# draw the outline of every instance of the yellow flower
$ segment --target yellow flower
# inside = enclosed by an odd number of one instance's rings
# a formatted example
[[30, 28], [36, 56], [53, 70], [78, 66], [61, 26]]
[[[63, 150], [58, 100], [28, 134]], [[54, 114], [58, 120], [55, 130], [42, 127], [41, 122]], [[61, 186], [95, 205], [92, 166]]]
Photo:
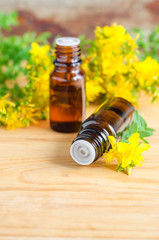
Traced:
[[110, 78], [110, 80], [107, 84], [106, 82], [106, 87], [108, 92], [114, 97], [121, 97], [121, 96], [131, 102], [134, 102], [135, 100], [135, 99], [132, 94], [133, 86], [132, 82], [126, 81], [125, 77], [121, 74], [114, 77], [113, 81], [112, 82]]
[[159, 81], [159, 63], [154, 59], [153, 59], [149, 56], [142, 62], [134, 62], [134, 67], [136, 71], [136, 77], [141, 87], [145, 87], [149, 86], [158, 81]]
[[26, 67], [26, 69], [29, 69], [27, 70], [31, 69], [31, 65], [29, 63]]
[[124, 63], [124, 59], [122, 55], [116, 55], [118, 56], [111, 54], [111, 57], [110, 55], [103, 57], [102, 66], [102, 70], [103, 74], [108, 76], [109, 78], [115, 76], [117, 74], [121, 74], [119, 73], [125, 74], [127, 70], [127, 66]]
[[32, 45], [32, 49], [30, 51], [31, 54], [35, 56], [40, 56], [44, 55], [44, 57], [49, 50], [50, 50], [50, 46], [48, 45], [41, 46], [35, 42], [33, 42]]
[[[137, 46], [135, 42], [136, 38], [133, 39], [123, 26], [122, 26], [115, 23], [110, 26], [98, 27], [96, 28], [95, 33], [96, 38], [92, 43], [91, 51], [88, 52], [86, 58], [84, 58], [82, 66], [85, 71], [86, 75], [86, 85], [88, 90], [86, 90], [87, 94], [87, 101], [94, 101], [99, 100], [99, 97], [105, 93], [105, 96], [111, 96], [109, 97], [118, 96], [122, 96], [129, 100], [134, 102], [136, 100], [132, 94], [133, 91], [136, 86], [136, 81], [134, 81], [134, 77], [136, 77], [133, 62], [138, 61], [137, 54]], [[96, 75], [101, 79], [101, 81], [96, 81]]]
[[101, 80], [100, 78], [96, 78], [96, 81], [87, 81], [86, 84], [86, 96], [88, 101], [91, 102], [92, 102], [98, 98], [101, 94], [105, 92], [106, 91], [102, 88], [103, 87], [99, 85], [100, 80]]
[[29, 124], [29, 122], [33, 122], [36, 123], [36, 119], [40, 118], [48, 113], [49, 97], [49, 78], [50, 74], [53, 69], [53, 66], [51, 56], [49, 53], [50, 47], [49, 45], [40, 46], [36, 43], [32, 43], [32, 49], [30, 50], [31, 60], [28, 65], [30, 66], [27, 68], [29, 71], [29, 79], [31, 80], [32, 86], [35, 91], [31, 98], [30, 102], [33, 106], [32, 108], [29, 106], [21, 106], [22, 117], [21, 119], [27, 120], [25, 124]]
[[38, 44], [34, 42], [32, 44], [32, 50], [31, 48], [30, 52], [32, 59], [34, 59], [37, 65], [38, 65], [42, 60], [44, 64], [45, 62], [45, 65], [49, 64], [47, 62], [49, 61], [50, 63], [50, 58], [48, 59], [47, 53], [49, 52], [50, 48], [50, 46], [48, 45], [41, 46]]
[[134, 133], [128, 138], [129, 143], [121, 142], [116, 142], [116, 140], [113, 136], [109, 136], [108, 138], [110, 143], [112, 147], [108, 152], [104, 153], [104, 155], [106, 158], [106, 162], [109, 162], [115, 159], [117, 160], [119, 170], [121, 169], [119, 168], [126, 169], [129, 174], [130, 169], [136, 166], [136, 165], [141, 166], [142, 164], [143, 159], [142, 152], [143, 152], [149, 149], [151, 147], [147, 144], [142, 143], [140, 145], [139, 143], [139, 135], [138, 133]]
[[6, 94], [5, 96], [0, 99], [0, 113], [5, 114], [6, 114], [7, 110], [6, 112], [6, 107], [9, 106], [14, 106], [16, 105], [12, 102], [8, 100], [6, 100], [9, 96], [9, 94]]
[[103, 32], [105, 36], [110, 37], [119, 37], [119, 38], [123, 35], [124, 35], [126, 31], [123, 26], [119, 25], [118, 25], [115, 23], [110, 26], [112, 27], [106, 26], [103, 27]]
[[5, 125], [6, 125], [7, 130], [8, 130], [25, 127], [25, 126], [29, 126], [31, 122], [35, 124], [38, 122], [34, 119], [36, 119], [38, 115], [38, 111], [37, 113], [36, 110], [33, 105], [22, 105], [22, 104], [16, 108], [9, 106], [7, 109], [6, 116], [5, 116], [1, 118], [1, 122]]
[[23, 123], [20, 119], [21, 115], [21, 112], [12, 107], [8, 107], [10, 108], [7, 108], [7, 113], [5, 118], [2, 118], [2, 121], [4, 125], [6, 125], [7, 130], [9, 130], [21, 127], [25, 127], [24, 121]]
[[28, 120], [29, 124], [31, 122], [35, 124], [37, 124], [36, 117], [37, 119], [38, 113], [37, 114], [36, 110], [33, 105], [22, 105], [18, 107], [20, 108], [19, 109], [21, 113], [20, 121], [21, 120], [25, 122], [25, 121], [27, 122]]

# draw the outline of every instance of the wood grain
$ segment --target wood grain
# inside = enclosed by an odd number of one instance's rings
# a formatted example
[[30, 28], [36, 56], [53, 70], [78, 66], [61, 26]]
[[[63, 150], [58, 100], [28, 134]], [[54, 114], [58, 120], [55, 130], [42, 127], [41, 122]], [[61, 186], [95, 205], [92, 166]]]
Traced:
[[[141, 101], [144, 103], [140, 105], [140, 112], [146, 119], [150, 126], [157, 130], [153, 137], [150, 138], [151, 149], [145, 153], [145, 160], [141, 168], [137, 168], [133, 171], [131, 176], [121, 173], [115, 172], [115, 165], [107, 165], [103, 158], [88, 166], [79, 166], [72, 160], [69, 154], [69, 149], [72, 141], [76, 134], [64, 134], [51, 131], [48, 122], [41, 122], [39, 125], [24, 129], [20, 129], [8, 131], [3, 128], [0, 129], [0, 235], [0, 240], [30, 240], [35, 239], [39, 240], [72, 239], [159, 239], [159, 130], [158, 122], [159, 116], [159, 105], [155, 104], [151, 105], [145, 101]], [[89, 114], [92, 111], [93, 107], [88, 109]]]

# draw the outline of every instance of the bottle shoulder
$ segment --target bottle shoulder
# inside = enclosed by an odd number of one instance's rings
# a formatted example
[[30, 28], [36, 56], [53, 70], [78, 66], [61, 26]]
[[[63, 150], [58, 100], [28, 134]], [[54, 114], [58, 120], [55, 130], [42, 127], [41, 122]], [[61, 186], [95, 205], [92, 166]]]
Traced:
[[50, 79], [51, 81], [64, 82], [82, 82], [84, 83], [85, 74], [84, 73], [81, 69], [77, 71], [75, 70], [70, 70], [66, 69], [66, 71], [60, 71], [55, 69], [50, 75]]
[[50, 75], [61, 73], [61, 74], [64, 73], [68, 73], [66, 72], [73, 73], [83, 75], [85, 75], [84, 71], [79, 67], [55, 67], [51, 73]]
[[114, 135], [112, 136], [116, 137], [116, 132], [113, 127], [109, 123], [105, 122], [102, 123], [94, 118], [93, 119], [93, 115], [92, 118], [86, 119], [82, 124], [79, 132], [85, 129], [89, 128], [94, 129], [98, 128], [99, 129], [103, 132], [107, 132], [109, 136], [110, 135]]

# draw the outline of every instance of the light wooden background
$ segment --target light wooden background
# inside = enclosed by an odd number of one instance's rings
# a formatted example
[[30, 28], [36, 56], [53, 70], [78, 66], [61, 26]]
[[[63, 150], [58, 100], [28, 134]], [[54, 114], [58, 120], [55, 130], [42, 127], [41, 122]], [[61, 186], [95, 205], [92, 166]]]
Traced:
[[[48, 122], [42, 122], [38, 125], [29, 128], [10, 131], [0, 128], [0, 240], [29, 240], [84, 239], [84, 240], [93, 239], [159, 239], [159, 130], [159, 105], [155, 104], [151, 105], [144, 101], [140, 106], [140, 111], [146, 119], [150, 127], [156, 128], [156, 133], [150, 139], [151, 149], [145, 153], [145, 160], [142, 167], [134, 170], [131, 176], [121, 173], [115, 172], [115, 165], [106, 165], [104, 159], [100, 159], [90, 166], [80, 166], [75, 163], [69, 155], [69, 149], [72, 141], [76, 134], [63, 134], [54, 132], [49, 129]], [[88, 111], [89, 113], [94, 109], [89, 107]]]

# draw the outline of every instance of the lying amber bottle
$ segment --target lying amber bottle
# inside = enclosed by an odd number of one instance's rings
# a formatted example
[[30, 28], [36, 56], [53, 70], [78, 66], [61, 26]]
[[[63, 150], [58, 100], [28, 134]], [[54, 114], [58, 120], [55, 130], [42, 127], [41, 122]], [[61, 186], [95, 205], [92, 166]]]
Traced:
[[78, 38], [66, 37], [56, 39], [56, 58], [54, 62], [55, 68], [50, 77], [50, 124], [52, 129], [57, 131], [64, 132], [77, 132], [79, 129], [82, 121], [83, 121], [85, 113], [85, 95], [84, 72], [80, 68], [81, 62], [80, 57], [81, 53], [80, 46], [80, 41]]
[[134, 108], [131, 103], [126, 100], [122, 98], [115, 98], [108, 102], [105, 102], [89, 117], [82, 123], [80, 130], [77, 137], [74, 140], [71, 146], [70, 153], [73, 159], [78, 163], [82, 165], [87, 165], [93, 162], [103, 155], [106, 149], [109, 149], [110, 145], [108, 139], [107, 141], [109, 135], [116, 137], [116, 134], [124, 129], [131, 121], [133, 112], [134, 112]]

